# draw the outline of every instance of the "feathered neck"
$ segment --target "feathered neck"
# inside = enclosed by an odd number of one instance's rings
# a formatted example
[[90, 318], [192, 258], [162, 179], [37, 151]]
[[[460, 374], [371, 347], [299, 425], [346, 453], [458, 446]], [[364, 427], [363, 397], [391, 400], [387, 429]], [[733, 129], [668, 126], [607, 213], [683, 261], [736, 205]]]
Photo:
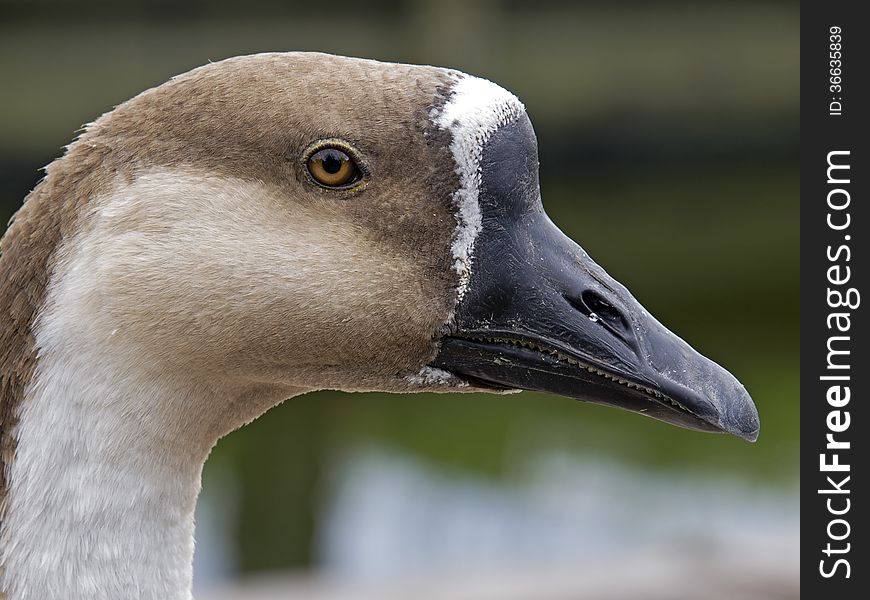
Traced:
[[65, 158], [57, 160], [46, 169], [47, 175], [27, 197], [23, 206], [14, 216], [7, 231], [0, 241], [0, 280], [4, 284], [0, 289], [0, 313], [5, 317], [0, 328], [0, 525], [2, 525], [8, 490], [7, 472], [16, 455], [15, 429], [19, 411], [36, 366], [36, 350], [34, 334], [34, 323], [45, 299], [50, 277], [56, 263], [56, 252], [65, 236], [79, 226], [80, 216], [90, 197], [104, 187], [99, 166], [106, 158], [104, 149], [97, 147], [88, 148], [81, 144], [73, 144]]
[[[190, 598], [194, 528], [193, 517], [203, 463], [216, 439], [244, 423], [228, 420], [227, 414], [243, 414], [249, 419], [296, 392], [285, 387], [192, 378], [166, 364], [155, 364], [124, 343], [124, 334], [91, 327], [103, 306], [87, 297], [99, 276], [95, 261], [99, 254], [90, 223], [98, 200], [123, 173], [97, 143], [84, 146], [80, 140], [63, 159], [49, 166], [47, 178], [31, 193], [2, 241], [0, 311], [10, 317], [0, 330], [0, 455], [3, 463], [0, 472], [0, 597], [6, 600], [55, 599]], [[244, 405], [244, 412], [226, 409]]]

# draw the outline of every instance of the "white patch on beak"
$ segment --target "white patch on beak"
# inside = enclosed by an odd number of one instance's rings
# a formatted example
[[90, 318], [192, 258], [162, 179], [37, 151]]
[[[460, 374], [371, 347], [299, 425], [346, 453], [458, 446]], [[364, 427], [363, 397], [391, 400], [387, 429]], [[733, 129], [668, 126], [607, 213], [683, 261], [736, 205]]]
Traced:
[[431, 116], [433, 124], [452, 133], [451, 149], [460, 177], [460, 187], [454, 194], [457, 210], [456, 216], [457, 226], [452, 245], [455, 270], [459, 276], [458, 297], [457, 301], [463, 299], [471, 274], [471, 266], [474, 242], [482, 227], [481, 213], [478, 199], [481, 179], [480, 163], [484, 145], [496, 130], [513, 121], [525, 112], [525, 107], [514, 95], [491, 81], [463, 74], [457, 73], [451, 97], [443, 107]]

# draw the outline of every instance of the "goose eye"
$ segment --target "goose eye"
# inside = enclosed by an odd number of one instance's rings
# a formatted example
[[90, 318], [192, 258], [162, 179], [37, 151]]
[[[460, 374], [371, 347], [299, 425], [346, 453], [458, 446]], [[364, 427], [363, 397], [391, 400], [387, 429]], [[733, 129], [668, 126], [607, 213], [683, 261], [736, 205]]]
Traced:
[[315, 180], [322, 185], [329, 187], [342, 187], [360, 180], [360, 172], [354, 161], [344, 152], [335, 148], [325, 148], [313, 154], [307, 161], [307, 166], [310, 173]]

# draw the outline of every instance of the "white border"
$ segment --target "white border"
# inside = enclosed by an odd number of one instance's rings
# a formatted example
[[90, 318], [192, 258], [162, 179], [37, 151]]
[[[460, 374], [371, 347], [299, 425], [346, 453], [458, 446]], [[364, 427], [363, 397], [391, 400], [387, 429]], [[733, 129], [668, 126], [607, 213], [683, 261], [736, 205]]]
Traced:
[[479, 193], [481, 177], [480, 161], [485, 143], [497, 129], [513, 121], [526, 111], [524, 105], [511, 93], [491, 81], [455, 72], [455, 80], [449, 100], [432, 118], [434, 124], [452, 134], [451, 150], [456, 163], [461, 185], [453, 195], [457, 208], [456, 218], [457, 226], [451, 249], [454, 259], [454, 267], [459, 277], [457, 302], [463, 298], [470, 280], [472, 257], [475, 240], [482, 227]]

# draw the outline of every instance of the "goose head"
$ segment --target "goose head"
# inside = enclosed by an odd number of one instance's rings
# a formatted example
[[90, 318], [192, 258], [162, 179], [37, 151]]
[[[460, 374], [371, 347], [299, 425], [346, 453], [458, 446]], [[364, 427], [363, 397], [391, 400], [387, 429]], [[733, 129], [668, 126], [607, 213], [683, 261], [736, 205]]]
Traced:
[[76, 254], [64, 318], [88, 323], [94, 342], [123, 351], [133, 363], [146, 361], [186, 378], [252, 382], [302, 390], [397, 391], [534, 389], [624, 408], [679, 425], [754, 438], [758, 424], [753, 405], [736, 379], [667, 330], [546, 216], [539, 191], [536, 137], [524, 108], [516, 97], [493, 83], [451, 71], [317, 55], [290, 54], [247, 57], [205, 66], [144, 94], [97, 121], [74, 147], [109, 154], [111, 178], [80, 222], [79, 242], [88, 247]]
[[[50, 555], [59, 564], [78, 551], [73, 530], [45, 544], [44, 555], [29, 547], [51, 534], [38, 528], [34, 515], [62, 512], [64, 499], [82, 513], [110, 514], [113, 501], [102, 496], [96, 482], [111, 485], [154, 521], [167, 497], [176, 498], [179, 514], [191, 513], [199, 483], [166, 492], [167, 481], [198, 481], [199, 468], [216, 440], [286, 398], [315, 389], [394, 392], [538, 390], [627, 409], [680, 426], [756, 439], [759, 424], [754, 405], [738, 380], [666, 329], [546, 216], [540, 195], [536, 138], [525, 109], [515, 96], [491, 82], [446, 69], [390, 64], [318, 54], [290, 53], [241, 57], [203, 66], [137, 96], [89, 125], [28, 198], [2, 241], [0, 302], [13, 318], [1, 333], [3, 481], [0, 584], [26, 598], [18, 574]], [[183, 589], [185, 572], [166, 568], [159, 590]], [[179, 563], [189, 546], [192, 523], [181, 527]], [[64, 490], [38, 493], [49, 482]]]

